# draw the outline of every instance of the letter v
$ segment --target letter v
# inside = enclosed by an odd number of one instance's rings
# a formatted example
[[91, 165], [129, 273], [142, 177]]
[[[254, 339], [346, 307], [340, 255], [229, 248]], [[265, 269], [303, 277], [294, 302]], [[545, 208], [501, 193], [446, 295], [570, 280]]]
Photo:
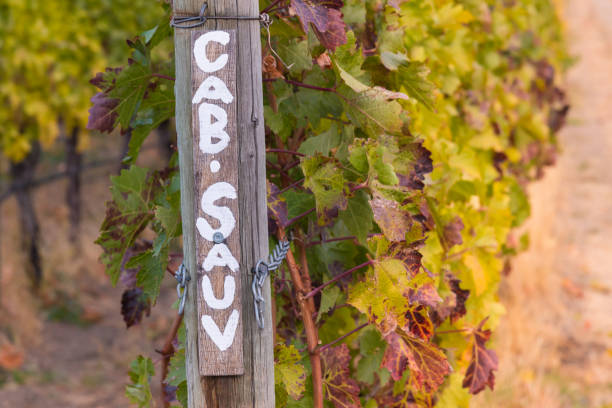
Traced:
[[231, 314], [225, 327], [223, 334], [221, 334], [220, 329], [214, 321], [211, 316], [207, 315], [202, 316], [202, 324], [206, 332], [221, 351], [224, 351], [232, 345], [239, 319], [239, 313], [235, 308]]

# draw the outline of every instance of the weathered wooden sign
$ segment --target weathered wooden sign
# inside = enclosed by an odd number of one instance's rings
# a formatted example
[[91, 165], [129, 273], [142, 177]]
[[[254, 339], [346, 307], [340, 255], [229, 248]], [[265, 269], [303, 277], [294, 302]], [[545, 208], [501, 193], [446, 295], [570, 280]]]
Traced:
[[192, 51], [191, 71], [192, 77], [192, 118], [194, 137], [193, 150], [194, 160], [196, 212], [196, 251], [198, 288], [197, 297], [199, 324], [199, 351], [200, 375], [208, 376], [240, 375], [244, 373], [240, 265], [240, 240], [238, 212], [238, 155], [236, 85], [236, 30], [221, 30], [211, 31], [197, 30], [192, 33], [191, 43]]

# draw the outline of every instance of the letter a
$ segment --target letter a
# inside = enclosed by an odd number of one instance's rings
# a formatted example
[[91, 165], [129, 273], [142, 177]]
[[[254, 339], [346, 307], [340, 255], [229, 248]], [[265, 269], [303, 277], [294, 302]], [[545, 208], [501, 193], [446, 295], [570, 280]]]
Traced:
[[208, 73], [217, 71], [223, 68], [228, 63], [228, 54], [222, 54], [213, 62], [209, 61], [206, 53], [206, 49], [209, 42], [216, 42], [226, 46], [230, 39], [229, 33], [222, 31], [211, 31], [203, 34], [195, 41], [193, 50], [196, 63], [201, 70]]
[[232, 272], [236, 272], [240, 266], [237, 261], [231, 253], [229, 249], [225, 244], [221, 243], [222, 244], [215, 244], [211, 249], [203, 262], [202, 266], [205, 271], [209, 272], [216, 266], [222, 267], [226, 266], [229, 267]]
[[212, 100], [219, 99], [227, 104], [231, 103], [234, 99], [226, 85], [222, 80], [215, 76], [211, 75], [204, 80], [194, 95], [191, 103], [196, 104], [200, 102], [205, 98]]
[[239, 319], [239, 312], [234, 309], [231, 314], [225, 327], [223, 334], [221, 333], [219, 328], [210, 315], [203, 315], [201, 321], [206, 332], [221, 351], [225, 351], [232, 345]]

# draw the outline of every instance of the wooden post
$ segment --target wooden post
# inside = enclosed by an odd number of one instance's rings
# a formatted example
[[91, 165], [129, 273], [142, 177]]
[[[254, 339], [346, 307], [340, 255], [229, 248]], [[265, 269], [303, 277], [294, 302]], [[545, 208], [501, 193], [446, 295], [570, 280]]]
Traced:
[[[192, 278], [189, 284], [185, 315], [187, 335], [186, 358], [189, 408], [275, 407], [272, 327], [269, 286], [265, 287], [266, 309], [266, 328], [260, 331], [255, 320], [251, 287], [251, 269], [259, 259], [266, 258], [268, 254], [267, 216], [265, 176], [265, 150], [261, 72], [260, 23], [255, 20], [210, 20], [201, 26], [189, 29], [175, 28], [176, 76], [176, 120], [181, 176], [184, 261]], [[237, 300], [228, 311], [216, 312], [203, 299], [203, 284], [209, 284], [218, 301], [224, 299], [223, 277], [230, 275], [231, 267], [225, 263], [212, 269], [204, 266], [207, 253], [216, 244], [206, 238], [205, 225], [220, 232], [220, 218], [202, 210], [202, 196], [210, 186], [219, 182], [235, 183], [236, 199], [231, 198], [231, 193], [221, 197], [215, 205], [230, 210], [236, 222], [232, 232], [222, 238], [240, 266], [234, 275]], [[201, 123], [194, 111], [199, 109], [199, 103], [192, 103], [199, 84], [213, 74], [222, 80], [234, 98], [230, 103], [213, 97], [208, 103], [222, 107], [226, 110], [228, 123], [225, 130], [229, 137], [228, 147], [221, 152], [205, 154], [199, 149], [201, 132], [193, 127], [192, 118], [198, 128]], [[227, 49], [209, 41], [205, 48], [208, 59], [214, 63], [221, 52], [228, 54], [228, 62], [215, 73], [203, 73], [193, 58], [194, 43], [204, 32], [223, 31], [231, 36]], [[226, 353], [237, 346], [233, 339], [226, 351], [220, 351], [213, 357], [216, 345], [203, 328], [202, 318], [208, 313], [223, 334], [233, 307], [239, 308], [238, 337], [243, 343], [231, 357]], [[207, 16], [259, 16], [258, 2], [254, 0], [210, 0], [208, 4]], [[175, 17], [199, 15], [203, 0], [173, 0]], [[199, 217], [208, 222], [195, 227]], [[220, 140], [214, 135], [211, 143], [216, 143]], [[232, 363], [224, 368], [224, 360]], [[211, 282], [202, 282], [207, 275]], [[217, 123], [214, 118], [207, 123]]]

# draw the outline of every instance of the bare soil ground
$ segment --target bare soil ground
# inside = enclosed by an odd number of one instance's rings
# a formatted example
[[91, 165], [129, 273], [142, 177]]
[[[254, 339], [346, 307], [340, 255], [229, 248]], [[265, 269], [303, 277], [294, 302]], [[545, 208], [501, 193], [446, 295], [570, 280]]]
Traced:
[[[10, 200], [1, 207], [2, 229], [0, 233], [1, 254], [0, 299], [0, 359], [8, 357], [1, 352], [7, 340], [16, 345], [17, 359], [22, 353], [24, 361], [20, 368], [10, 374], [0, 371], [0, 408], [105, 408], [126, 407], [130, 405], [124, 393], [129, 363], [141, 353], [153, 359], [158, 377], [160, 372], [160, 355], [154, 351], [160, 348], [177, 312], [170, 307], [176, 299], [173, 278], [166, 279], [158, 304], [143, 324], [127, 330], [120, 314], [121, 284], [113, 289], [98, 259], [101, 251], [94, 243], [104, 214], [104, 204], [108, 197], [109, 176], [116, 170], [115, 166], [86, 172], [83, 187], [83, 223], [78, 243], [72, 245], [68, 240], [68, 216], [64, 201], [64, 182], [53, 183], [36, 190], [34, 196], [42, 234], [42, 254], [44, 261], [44, 282], [39, 294], [33, 296], [21, 265], [24, 260], [18, 248], [19, 239], [16, 201]], [[101, 157], [118, 156], [119, 139], [108, 136], [105, 140], [94, 141], [94, 150]], [[150, 149], [143, 159], [153, 165], [163, 161]], [[159, 378], [155, 378], [153, 393], [159, 393]]]
[[[512, 272], [503, 282], [501, 295], [508, 313], [495, 337], [500, 363], [496, 390], [483, 392], [474, 402], [476, 407], [531, 408], [583, 407], [612, 408], [612, 32], [612, 0], [568, 0], [565, 12], [572, 52], [579, 60], [567, 78], [573, 106], [569, 124], [560, 136], [563, 152], [556, 166], [548, 170], [545, 178], [531, 186], [532, 216], [528, 224], [531, 248], [516, 259]], [[121, 288], [112, 288], [98, 260], [99, 250], [93, 243], [104, 212], [109, 170], [89, 172], [84, 187], [84, 222], [80, 241], [76, 246], [69, 243], [63, 184], [59, 182], [37, 190], [35, 194], [38, 213], [42, 224], [45, 283], [39, 296], [33, 297], [28, 290], [17, 245], [17, 206], [12, 200], [1, 206], [0, 347], [9, 339], [26, 358], [20, 369], [0, 380], [0, 408], [109, 408], [129, 406], [123, 392], [129, 362], [140, 353], [152, 356], [159, 374], [159, 357], [153, 349], [160, 347], [175, 312], [169, 307], [175, 298], [172, 280], [167, 280], [157, 307], [143, 325], [126, 330], [120, 315]]]

